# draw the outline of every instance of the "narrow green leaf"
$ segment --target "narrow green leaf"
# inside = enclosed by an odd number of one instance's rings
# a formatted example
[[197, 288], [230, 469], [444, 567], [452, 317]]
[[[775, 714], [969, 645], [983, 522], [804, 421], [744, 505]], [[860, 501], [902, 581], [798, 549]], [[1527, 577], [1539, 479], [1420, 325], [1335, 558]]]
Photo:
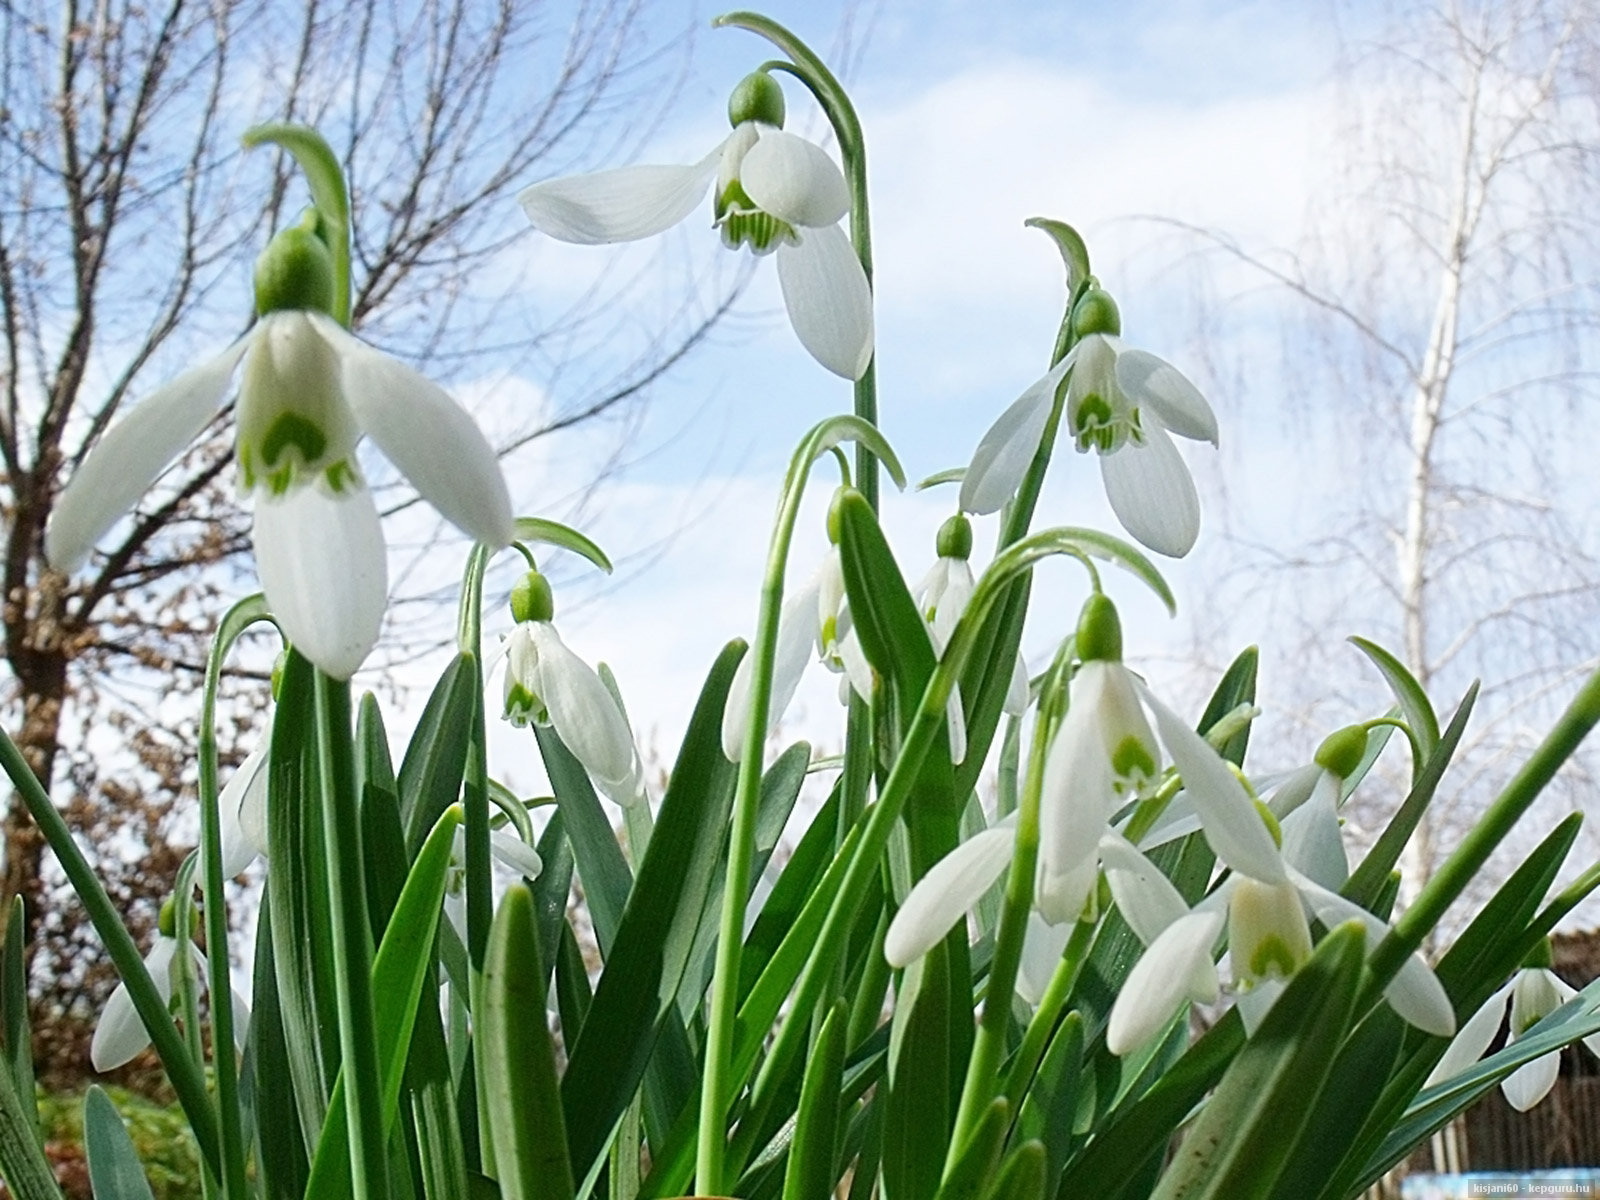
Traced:
[[556, 1072], [554, 1051], [546, 1021], [545, 974], [540, 959], [533, 892], [520, 882], [509, 887], [492, 924], [484, 975], [480, 1065], [486, 1074], [483, 1090], [488, 1130], [503, 1200], [573, 1200], [575, 1190]]
[[937, 1200], [978, 1200], [993, 1181], [1003, 1151], [1010, 1122], [1010, 1105], [1004, 1098], [998, 1097], [992, 1101], [969, 1138], [966, 1146], [942, 1182], [937, 1193]]
[[357, 721], [357, 792], [361, 802], [362, 844], [369, 914], [374, 944], [381, 941], [410, 869], [398, 794], [382, 720], [375, 698], [368, 692], [359, 703]]
[[564, 1045], [576, 1045], [580, 1038], [593, 997], [593, 993], [582, 949], [569, 923], [563, 920], [557, 939], [554, 978], [557, 996], [557, 1006]]
[[154, 1196], [125, 1125], [114, 1104], [101, 1088], [91, 1085], [85, 1094], [83, 1110], [84, 1147], [91, 1184], [95, 1200], [154, 1200]]
[[[984, 1200], [1034, 1200], [1047, 1195], [1047, 1157], [1043, 1147], [1037, 1140], [1020, 1145], [1008, 1155], [995, 1179], [992, 1187], [984, 1194]], [[1096, 1196], [1104, 1193], [1089, 1193]]]
[[859, 492], [846, 491], [834, 502], [839, 524], [839, 547], [851, 617], [866, 658], [895, 690], [902, 720], [909, 720], [937, 661], [926, 622], [918, 611], [872, 508]]
[[1050, 1168], [1049, 1178], [1058, 1177], [1067, 1158], [1073, 1134], [1074, 1119], [1082, 1093], [1085, 1040], [1083, 1023], [1078, 1012], [1069, 1012], [1059, 1025], [1023, 1102], [1016, 1127], [1011, 1136], [1013, 1144], [1037, 1139], [1044, 1149]]
[[1366, 655], [1380, 671], [1392, 691], [1417, 742], [1421, 761], [1413, 764], [1414, 779], [1419, 776], [1423, 763], [1431, 759], [1440, 742], [1440, 730], [1437, 716], [1429, 699], [1420, 684], [1400, 660], [1383, 648], [1364, 638], [1353, 636], [1347, 639]]
[[34, 1126], [32, 1098], [26, 1104], [16, 1092], [10, 1071], [0, 1071], [0, 1174], [17, 1200], [62, 1200], [62, 1194], [44, 1154]]
[[[734, 797], [735, 767], [721, 752], [721, 724], [727, 693], [743, 649], [738, 642], [725, 648], [710, 671], [691, 719], [661, 807], [658, 822], [614, 939], [581, 1032], [572, 1048], [560, 1091], [569, 1122], [573, 1168], [584, 1176], [600, 1154], [637, 1088], [665, 1025], [677, 1025], [676, 995], [687, 971], [703, 912], [710, 901], [710, 886], [723, 852]], [[687, 1087], [665, 1100], [668, 1107], [687, 1099]], [[675, 1111], [655, 1114], [667, 1125], [678, 1115]]]
[[952, 1014], [948, 942], [938, 945], [903, 973], [892, 1035], [889, 1092], [881, 1170], [885, 1200], [932, 1200], [938, 1190], [953, 1113], [953, 1101], [949, 1055], [949, 1030], [953, 1017], [968, 1023], [970, 1008]]
[[1401, 857], [1405, 846], [1431, 801], [1464, 733], [1478, 694], [1478, 683], [1473, 683], [1458, 706], [1442, 738], [1435, 733], [1431, 750], [1419, 773], [1415, 777], [1412, 789], [1383, 832], [1341, 890], [1346, 897], [1365, 907], [1376, 897]]
[[[399, 1097], [423, 986], [433, 963], [433, 946], [455, 834], [463, 816], [458, 806], [446, 810], [424, 844], [410, 872], [372, 966], [372, 987], [384, 1126], [392, 1130], [399, 1108]], [[306, 1189], [307, 1200], [337, 1200], [350, 1195], [349, 1123], [345, 1114], [345, 1081], [341, 1073], [334, 1090]]]
[[541, 961], [555, 964], [564, 926], [574, 867], [574, 856], [570, 841], [566, 835], [563, 815], [558, 809], [552, 815], [539, 839], [537, 849], [543, 868], [533, 885], [540, 927]]
[[461, 653], [454, 658], [436, 683], [406, 750], [397, 781], [402, 815], [406, 824], [408, 850], [414, 854], [446, 808], [459, 800], [471, 734], [478, 676], [474, 656]]
[[522, 542], [537, 542], [568, 550], [586, 559], [608, 575], [613, 571], [612, 563], [596, 543], [580, 532], [559, 522], [543, 518], [521, 517], [515, 521], [514, 540]]
[[1330, 932], [1294, 978], [1226, 1072], [1210, 1100], [1187, 1133], [1152, 1200], [1251, 1200], [1268, 1195], [1278, 1172], [1303, 1130], [1348, 1028], [1361, 979], [1365, 934], [1359, 923], [1351, 922]]
[[842, 999], [831, 1008], [813, 1045], [804, 1076], [793, 1139], [790, 1145], [782, 1195], [784, 1200], [830, 1200], [835, 1184], [835, 1151], [838, 1138], [847, 1013]]
[[1089, 255], [1086, 244], [1080, 234], [1071, 226], [1061, 221], [1049, 218], [1035, 217], [1023, 222], [1026, 227], [1039, 229], [1052, 239], [1061, 255], [1066, 271], [1068, 296], [1073, 296], [1081, 285], [1087, 282], [1091, 274]]
[[24, 899], [19, 895], [14, 900], [5, 932], [3, 956], [0, 960], [0, 1014], [0, 1028], [3, 1032], [6, 1061], [16, 1093], [31, 1113], [31, 1124], [37, 1140], [39, 1134], [27, 983], [27, 963], [25, 943], [26, 922]]
[[575, 858], [602, 957], [609, 957], [633, 883], [632, 874], [607, 816], [584, 769], [550, 726], [534, 725], [534, 730]]
[[[1258, 647], [1250, 646], [1240, 653], [1223, 674], [1198, 724], [1198, 728], [1202, 735], [1207, 734], [1215, 724], [1242, 705], [1255, 703], [1259, 654]], [[1250, 726], [1246, 725], [1233, 734], [1224, 745], [1217, 747], [1219, 754], [1237, 766], [1242, 766], [1248, 746]]]
[[265, 1200], [303, 1200], [310, 1169], [307, 1142], [297, 1120], [292, 1123], [282, 1115], [296, 1112], [298, 1103], [290, 1066], [278, 993], [277, 974], [274, 963], [271, 894], [262, 897], [256, 941], [249, 1041], [247, 1056], [250, 1107], [258, 1113], [275, 1113], [273, 1134], [261, 1136], [257, 1127], [256, 1160]]

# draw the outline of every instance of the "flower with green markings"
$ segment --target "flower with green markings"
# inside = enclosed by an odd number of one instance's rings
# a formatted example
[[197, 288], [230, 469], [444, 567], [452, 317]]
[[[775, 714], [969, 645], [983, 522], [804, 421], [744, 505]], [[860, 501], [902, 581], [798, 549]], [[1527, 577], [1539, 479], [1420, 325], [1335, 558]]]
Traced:
[[729, 249], [748, 246], [758, 256], [774, 254], [789, 320], [803, 346], [826, 369], [854, 381], [863, 377], [873, 354], [872, 293], [863, 267], [840, 222], [850, 210], [850, 191], [839, 166], [817, 145], [782, 130], [784, 107], [781, 88], [767, 73], [758, 71], [739, 84], [728, 106], [733, 132], [699, 161], [685, 166], [643, 165], [551, 180], [529, 186], [517, 197], [532, 225], [553, 238], [574, 244], [595, 245], [639, 240], [658, 234], [690, 217], [715, 179], [711, 220]]
[[964, 511], [981, 515], [997, 511], [1015, 495], [1039, 447], [1059, 386], [1067, 379], [1063, 424], [1079, 453], [1097, 452], [1107, 496], [1119, 521], [1134, 538], [1156, 552], [1178, 558], [1188, 553], [1198, 537], [1200, 512], [1194, 481], [1169, 434], [1216, 444], [1218, 432], [1215, 416], [1205, 398], [1181, 373], [1157, 356], [1127, 346], [1119, 337], [1120, 322], [1110, 296], [1095, 287], [1078, 304], [1073, 324], [1082, 337], [1067, 355], [1002, 413], [980, 442], [963, 479], [960, 502]]
[[565, 645], [553, 624], [553, 598], [547, 581], [538, 571], [529, 571], [512, 590], [511, 607], [516, 626], [503, 642], [505, 665], [504, 718], [518, 728], [533, 723], [552, 727], [604, 795], [624, 807], [647, 801], [642, 764], [626, 719], [618, 703], [597, 673]]
[[376, 643], [387, 598], [386, 550], [378, 513], [356, 458], [359, 439], [367, 435], [427, 501], [466, 534], [497, 548], [510, 542], [513, 526], [510, 500], [495, 452], [471, 418], [436, 383], [352, 336], [328, 315], [334, 282], [327, 249], [309, 224], [280, 231], [256, 265], [258, 321], [236, 344], [157, 390], [102, 436], [60, 496], [45, 535], [50, 564], [69, 573], [82, 566], [92, 549], [217, 416], [239, 363], [244, 364], [236, 402], [236, 460], [240, 492], [254, 500], [253, 542], [263, 591], [288, 640], [325, 674], [345, 680], [359, 668]]

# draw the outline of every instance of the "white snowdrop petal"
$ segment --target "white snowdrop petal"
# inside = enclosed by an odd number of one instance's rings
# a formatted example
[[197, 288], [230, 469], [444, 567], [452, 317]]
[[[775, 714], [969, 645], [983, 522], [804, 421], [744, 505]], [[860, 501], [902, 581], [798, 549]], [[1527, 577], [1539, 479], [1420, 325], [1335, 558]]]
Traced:
[[1224, 922], [1220, 913], [1195, 912], [1172, 924], [1153, 942], [1130, 971], [1112, 1007], [1106, 1032], [1107, 1048], [1119, 1057], [1139, 1048], [1165, 1027], [1184, 1002], [1214, 1003], [1220, 991], [1211, 950]]
[[595, 245], [638, 240], [661, 232], [684, 220], [704, 198], [721, 156], [722, 145], [696, 164], [635, 166], [546, 181], [524, 189], [517, 198], [532, 225], [548, 235], [569, 243]]
[[1325, 803], [1325, 797], [1314, 798], [1280, 820], [1283, 841], [1283, 856], [1286, 862], [1324, 887], [1336, 890], [1344, 885], [1349, 875], [1349, 863], [1337, 814], [1331, 804]]
[[1214, 412], [1196, 387], [1177, 370], [1154, 354], [1138, 349], [1123, 349], [1116, 355], [1115, 372], [1118, 385], [1134, 403], [1153, 409], [1161, 424], [1172, 432], [1184, 437], [1216, 444], [1218, 440], [1218, 427]]
[[360, 427], [428, 503], [465, 533], [495, 549], [509, 544], [513, 533], [512, 506], [497, 454], [474, 421], [442, 388], [405, 364], [364, 344], [326, 317], [315, 317], [317, 329], [334, 347], [341, 363], [346, 400]]
[[1114, 801], [1112, 778], [1092, 700], [1081, 692], [1074, 699], [1049, 751], [1041, 783], [1039, 852], [1036, 882], [1036, 902], [1045, 919], [1055, 924], [1078, 919], [1098, 872], [1097, 849]]
[[1463, 1024], [1426, 1080], [1424, 1086], [1430, 1087], [1459, 1075], [1481, 1059], [1497, 1033], [1506, 1014], [1507, 1002], [1512, 988], [1508, 985], [1495, 993]]
[[1016, 992], [1030, 1005], [1037, 1006], [1043, 998], [1058, 967], [1073, 928], [1070, 924], [1051, 925], [1036, 912], [1030, 909], [1016, 982]]
[[939, 943], [985, 893], [1011, 861], [1016, 831], [1007, 825], [999, 825], [975, 834], [936, 863], [910, 891], [887, 931], [884, 946], [885, 959], [895, 968], [905, 967]]
[[527, 878], [537, 878], [542, 871], [543, 864], [539, 853], [519, 837], [505, 830], [490, 830], [490, 846], [493, 856], [506, 866]]
[[1225, 864], [1265, 883], [1280, 884], [1288, 878], [1277, 846], [1249, 796], [1226, 762], [1190, 726], [1159, 701], [1147, 688], [1140, 691], [1155, 718], [1161, 739], [1182, 777], [1184, 790], [1197, 813], [1209, 844]]
[[1026, 711], [1030, 698], [1030, 681], [1025, 661], [1020, 651], [1015, 657], [1012, 674], [1003, 706], [1003, 711], [1012, 716], [1021, 716]]
[[776, 255], [780, 285], [792, 327], [805, 349], [824, 367], [847, 380], [859, 380], [866, 371], [875, 350], [872, 292], [860, 262], [846, 234], [835, 224], [801, 231], [799, 244], [786, 242], [779, 246]]
[[[150, 1036], [136, 1010], [126, 985], [119, 984], [103, 1008], [92, 1038], [90, 1051], [91, 1063], [98, 1073], [113, 1070], [132, 1060], [150, 1043]], [[173, 994], [172, 967], [179, 943], [176, 939], [158, 934], [144, 961], [158, 994], [164, 1002], [169, 1002]]]
[[178, 376], [138, 404], [100, 438], [55, 502], [45, 534], [46, 556], [52, 566], [70, 574], [82, 566], [98, 539], [133, 508], [166, 468], [193, 442], [218, 411], [235, 368], [251, 342], [248, 335], [224, 353]]
[[1508, 1103], [1519, 1112], [1525, 1112], [1532, 1108], [1550, 1092], [1556, 1083], [1559, 1073], [1560, 1053], [1556, 1051], [1539, 1057], [1523, 1065], [1502, 1080], [1501, 1089]]
[[1124, 917], [1141, 941], [1148, 946], [1166, 929], [1188, 913], [1190, 908], [1170, 880], [1151, 861], [1120, 834], [1109, 832], [1100, 839], [1099, 852], [1112, 895]]
[[995, 421], [980, 440], [962, 480], [959, 503], [964, 512], [982, 515], [997, 512], [1017, 491], [1038, 448], [1053, 405], [1055, 392], [1072, 361], [1070, 354], [1062, 363], [1027, 388]]
[[624, 790], [634, 777], [633, 765], [637, 757], [630, 731], [615, 701], [595, 671], [565, 646], [551, 624], [534, 622], [530, 632], [537, 650], [540, 694], [548, 709], [551, 723], [566, 745], [598, 783], [610, 785], [621, 794], [610, 797], [620, 803], [630, 803], [637, 799]]
[[[766, 722], [768, 735], [781, 722], [810, 660], [815, 631], [820, 576], [814, 575], [806, 584], [787, 598], [780, 611], [772, 677], [771, 695]], [[755, 656], [748, 651], [740, 660], [725, 703], [722, 736], [723, 753], [732, 762], [740, 761], [747, 732], [751, 700], [750, 690]]]
[[1198, 537], [1200, 516], [1198, 496], [1190, 472], [1167, 432], [1156, 422], [1146, 422], [1144, 446], [1129, 443], [1112, 453], [1099, 455], [1104, 485], [1113, 511], [1128, 533], [1149, 549], [1178, 559], [1189, 553]]
[[336, 679], [348, 679], [361, 665], [377, 642], [387, 598], [386, 554], [380, 521], [370, 493], [361, 484], [351, 485], [335, 496], [317, 484], [294, 487], [280, 497], [262, 491], [256, 502], [253, 531], [256, 562], [266, 600], [290, 642], [317, 667]]
[[[264, 739], [234, 771], [218, 797], [221, 839], [222, 874], [224, 879], [233, 878], [246, 869], [266, 848], [266, 797], [268, 778], [266, 767], [270, 745], [271, 727], [269, 722]], [[204, 888], [204, 872], [199, 877]]]
[[744, 155], [739, 167], [739, 180], [750, 200], [760, 209], [794, 226], [812, 227], [833, 226], [849, 211], [850, 193], [842, 171], [822, 148], [799, 136], [779, 130], [764, 130], [756, 143]]
[[1247, 1036], [1253, 1036], [1277, 999], [1287, 987], [1287, 981], [1274, 978], [1258, 980], [1250, 989], [1238, 993], [1236, 1004]]

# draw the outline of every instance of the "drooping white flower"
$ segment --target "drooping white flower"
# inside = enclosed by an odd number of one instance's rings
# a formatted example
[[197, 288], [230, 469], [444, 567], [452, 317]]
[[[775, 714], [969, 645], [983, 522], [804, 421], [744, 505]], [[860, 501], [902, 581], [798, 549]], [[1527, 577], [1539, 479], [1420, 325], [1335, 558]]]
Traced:
[[756, 119], [736, 115], [733, 132], [699, 161], [686, 166], [636, 166], [541, 182], [524, 190], [517, 198], [534, 227], [561, 241], [589, 245], [631, 241], [653, 236], [685, 220], [702, 202], [709, 184], [716, 180], [712, 218], [728, 248], [748, 245], [758, 255], [774, 253], [789, 319], [804, 348], [826, 369], [854, 381], [864, 374], [873, 354], [872, 292], [861, 264], [840, 222], [851, 206], [848, 186], [840, 169], [819, 146], [782, 130], [781, 92], [775, 110], [750, 109]]
[[[136, 1009], [125, 984], [119, 984], [108, 1000], [95, 1027], [90, 1049], [91, 1064], [97, 1072], [111, 1071], [129, 1062], [150, 1044], [151, 1038]], [[170, 1006], [176, 993], [175, 972], [182, 967], [181, 954], [185, 946], [197, 972], [197, 986], [203, 990], [206, 977], [205, 958], [190, 940], [181, 941], [167, 932], [159, 931], [144, 961], [161, 1000]], [[242, 1053], [247, 1042], [250, 1014], [247, 1002], [235, 989], [232, 994], [234, 1036], [237, 1049]]]
[[506, 638], [505, 719], [520, 727], [532, 722], [551, 726], [588, 773], [602, 793], [624, 807], [647, 801], [642, 764], [626, 719], [613, 696], [596, 672], [566, 646], [549, 620], [522, 620]]
[[[272, 724], [269, 717], [261, 742], [234, 771], [218, 796], [222, 874], [224, 880], [240, 875], [258, 857], [266, 857], [268, 842], [267, 811], [268, 769]], [[204, 889], [204, 873], [199, 876]]]
[[356, 443], [367, 435], [427, 501], [467, 534], [497, 548], [510, 542], [513, 524], [509, 498], [495, 453], [470, 417], [435, 383], [352, 336], [320, 311], [293, 309], [267, 312], [238, 343], [154, 392], [100, 439], [59, 497], [45, 536], [50, 564], [69, 573], [82, 565], [95, 545], [218, 414], [240, 360], [245, 364], [238, 392], [236, 454], [240, 491], [255, 498], [253, 540], [261, 583], [270, 607], [291, 643], [327, 675], [348, 679], [376, 644], [387, 593], [386, 554], [378, 513], [356, 463]]
[[[1578, 993], [1546, 967], [1521, 968], [1510, 983], [1493, 994], [1463, 1025], [1425, 1082], [1429, 1087], [1446, 1081], [1471, 1067], [1486, 1053], [1510, 1007], [1509, 1044], [1518, 1041], [1535, 1025]], [[1552, 1090], [1559, 1074], [1560, 1052], [1559, 1048], [1524, 1064], [1500, 1081], [1505, 1099], [1520, 1112], [1530, 1110]], [[1581, 1039], [1590, 1051], [1600, 1056], [1600, 1033]]]
[[1004, 411], [982, 438], [962, 481], [960, 503], [963, 510], [980, 515], [997, 511], [1015, 494], [1039, 446], [1059, 386], [1069, 376], [1063, 421], [1079, 452], [1097, 451], [1108, 499], [1120, 523], [1137, 540], [1154, 551], [1177, 558], [1189, 553], [1199, 533], [1199, 503], [1193, 480], [1169, 434], [1216, 444], [1218, 433], [1215, 416], [1202, 395], [1180, 372], [1152, 354], [1127, 347], [1118, 336], [1093, 332], [1084, 337], [1063, 360]]
[[[445, 880], [444, 911], [464, 943], [467, 939], [465, 882], [466, 878], [466, 834], [463, 826], [458, 825], [453, 833], [451, 857]], [[492, 828], [489, 833], [489, 847], [492, 858], [526, 879], [535, 879], [542, 873], [543, 861], [536, 849], [508, 830]]]

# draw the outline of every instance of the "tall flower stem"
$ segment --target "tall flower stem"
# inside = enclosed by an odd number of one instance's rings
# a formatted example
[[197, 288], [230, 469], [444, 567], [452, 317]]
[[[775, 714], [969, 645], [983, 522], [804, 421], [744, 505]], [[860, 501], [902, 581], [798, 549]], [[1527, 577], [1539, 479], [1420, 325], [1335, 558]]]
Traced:
[[314, 700], [319, 779], [327, 864], [327, 886], [331, 916], [341, 1057], [352, 1160], [351, 1169], [354, 1200], [388, 1200], [387, 1151], [371, 981], [372, 949], [361, 857], [360, 817], [356, 793], [348, 681], [334, 680], [318, 669], [314, 677]]

